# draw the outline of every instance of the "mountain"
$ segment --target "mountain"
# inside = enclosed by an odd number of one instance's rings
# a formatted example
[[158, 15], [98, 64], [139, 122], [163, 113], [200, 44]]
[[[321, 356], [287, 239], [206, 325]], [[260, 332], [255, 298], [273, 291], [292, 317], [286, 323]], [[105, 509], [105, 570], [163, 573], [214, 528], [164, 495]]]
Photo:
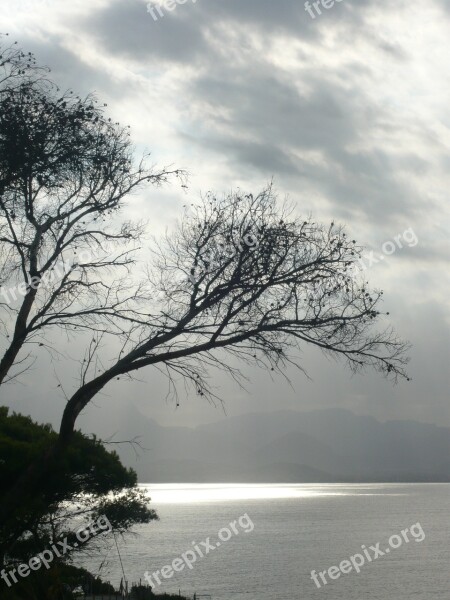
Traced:
[[180, 427], [162, 427], [155, 421], [144, 416], [132, 406], [125, 410], [109, 413], [108, 420], [99, 419], [97, 423], [90, 421], [90, 431], [95, 424], [95, 431], [104, 439], [117, 432], [115, 439], [130, 439], [140, 435], [139, 442], [144, 450], [136, 452], [130, 444], [114, 445], [124, 463], [137, 471], [140, 481], [156, 483], [221, 482], [276, 483], [304, 482], [405, 481], [450, 481], [450, 429], [411, 421], [396, 421], [380, 422], [372, 417], [356, 415], [347, 410], [331, 409], [308, 412], [285, 411], [250, 414], [226, 419], [196, 428]]
[[292, 431], [275, 439], [269, 443], [259, 447], [252, 453], [251, 457], [254, 464], [263, 466], [272, 463], [274, 460], [282, 464], [296, 464], [300, 461], [304, 464], [318, 471], [323, 471], [331, 473], [338, 473], [342, 467], [342, 458], [334, 452], [332, 447], [303, 432]]
[[232, 465], [220, 465], [190, 460], [163, 460], [148, 462], [140, 472], [142, 482], [163, 483], [275, 483], [284, 483], [288, 482], [305, 483], [332, 482], [336, 481], [333, 475], [304, 465], [284, 463], [273, 463], [261, 466], [249, 466], [240, 469]]

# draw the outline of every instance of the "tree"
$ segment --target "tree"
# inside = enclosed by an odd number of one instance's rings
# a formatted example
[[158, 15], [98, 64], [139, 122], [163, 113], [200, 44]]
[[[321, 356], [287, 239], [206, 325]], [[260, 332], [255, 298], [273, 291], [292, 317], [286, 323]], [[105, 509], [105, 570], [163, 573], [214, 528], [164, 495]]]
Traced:
[[17, 42], [9, 43], [6, 39], [9, 35], [0, 33], [0, 90], [4, 91], [14, 89], [17, 85], [21, 85], [25, 82], [34, 83], [46, 81], [45, 77], [48, 72], [47, 68], [38, 65], [34, 56], [30, 51], [26, 53], [19, 47]]
[[126, 275], [135, 260], [129, 250], [139, 241], [144, 225], [122, 222], [115, 226], [114, 217], [123, 207], [125, 197], [139, 189], [144, 182], [159, 186], [173, 176], [183, 177], [182, 171], [147, 167], [145, 157], [133, 167], [133, 151], [127, 129], [107, 119], [93, 98], [80, 99], [70, 92], [60, 95], [56, 87], [31, 80], [24, 74], [21, 84], [0, 90], [0, 244], [0, 313], [4, 339], [4, 351], [0, 363], [0, 385], [11, 379], [10, 371], [13, 364], [20, 365], [20, 373], [30, 364], [31, 356], [17, 357], [26, 344], [45, 345], [47, 332], [52, 328], [64, 328], [71, 331], [122, 330], [121, 322], [130, 319], [125, 303], [139, 295], [139, 286], [128, 297]]
[[310, 220], [303, 220], [290, 216], [288, 207], [280, 208], [270, 186], [257, 195], [231, 194], [219, 199], [209, 193], [191, 215], [186, 215], [178, 229], [155, 248], [155, 260], [149, 274], [148, 296], [159, 297], [159, 306], [155, 313], [135, 305], [133, 324], [123, 336], [123, 343], [115, 362], [99, 374], [92, 371], [92, 356], [84, 368], [83, 383], [67, 403], [61, 425], [59, 443], [64, 446], [69, 440], [78, 414], [103, 387], [119, 376], [132, 373], [147, 366], [164, 367], [169, 375], [180, 375], [192, 384], [199, 395], [213, 397], [206, 373], [209, 366], [221, 368], [239, 378], [239, 374], [225, 356], [237, 358], [241, 364], [253, 364], [281, 372], [289, 364], [300, 367], [298, 352], [304, 345], [313, 345], [338, 358], [343, 358], [354, 371], [370, 366], [395, 379], [399, 376], [407, 378], [405, 371], [407, 345], [395, 337], [391, 329], [380, 332], [374, 328], [383, 292], [369, 290], [368, 282], [358, 281], [351, 272], [363, 249], [350, 239], [342, 228], [332, 224], [327, 227]]
[[[81, 363], [80, 385], [68, 399], [61, 422], [57, 444], [37, 459], [4, 497], [3, 518], [9, 518], [14, 511], [14, 498], [30, 492], [33, 485], [71, 443], [78, 415], [111, 381], [146, 367], [163, 369], [173, 383], [177, 377], [192, 384], [199, 395], [214, 398], [207, 379], [210, 368], [217, 367], [240, 379], [233, 360], [282, 372], [289, 363], [303, 369], [298, 352], [308, 344], [344, 361], [355, 371], [371, 366], [391, 378], [405, 377], [406, 345], [389, 329], [378, 329], [382, 291], [374, 291], [352, 271], [363, 249], [339, 226], [296, 217], [288, 205], [280, 205], [271, 185], [256, 194], [231, 193], [221, 198], [209, 193], [184, 217], [176, 230], [155, 246], [147, 280], [132, 279], [125, 285], [98, 275], [100, 269], [117, 266], [117, 258], [77, 264], [49, 292], [39, 279], [38, 290], [31, 288], [32, 277], [39, 277], [60, 257], [81, 244], [102, 248], [102, 240], [139, 237], [130, 223], [113, 235], [102, 228], [90, 230], [85, 219], [110, 219], [125, 197], [143, 182], [160, 183], [169, 177], [166, 170], [153, 175], [139, 167], [133, 171], [131, 149], [122, 128], [107, 121], [93, 104], [67, 98], [56, 100], [25, 92], [8, 99], [9, 114], [0, 126], [0, 172], [23, 172], [22, 183], [5, 194], [0, 204], [4, 217], [4, 242], [17, 261], [7, 265], [10, 273], [21, 276], [26, 283], [26, 295], [16, 315], [14, 335], [7, 353], [6, 367], [10, 369], [25, 341], [49, 327], [94, 330]], [[38, 291], [47, 295], [42, 304], [36, 304]], [[129, 267], [131, 259], [128, 254], [120, 266]], [[21, 228], [14, 226], [19, 213]], [[58, 148], [56, 155], [46, 148]]]
[[149, 366], [164, 368], [171, 378], [178, 376], [191, 383], [199, 395], [213, 397], [207, 379], [209, 367], [223, 368], [236, 378], [240, 374], [229, 359], [235, 357], [242, 364], [253, 364], [280, 372], [290, 363], [302, 369], [297, 353], [303, 346], [312, 345], [335, 357], [344, 359], [354, 371], [372, 367], [393, 378], [406, 377], [404, 370], [406, 345], [389, 330], [379, 332], [375, 326], [383, 292], [369, 290], [367, 282], [355, 280], [350, 271], [362, 252], [355, 241], [349, 239], [343, 229], [332, 224], [326, 227], [312, 221], [290, 217], [287, 210], [280, 210], [270, 187], [257, 196], [232, 194], [220, 199], [208, 194], [191, 216], [187, 215], [176, 232], [155, 248], [153, 267], [149, 272], [148, 298], [159, 292], [159, 307], [152, 313], [150, 303], [142, 305], [142, 299], [130, 308], [134, 316], [127, 330], [121, 335], [122, 343], [116, 359], [98, 373], [96, 353], [101, 345], [108, 347], [106, 331], [92, 346], [82, 366], [81, 385], [67, 402], [62, 419], [57, 446], [52, 450], [57, 456], [70, 442], [77, 417], [95, 395], [116, 378]]
[[[15, 514], [16, 518], [0, 531], [1, 567], [7, 569], [27, 561], [66, 537], [69, 546], [62, 558], [56, 558], [55, 563], [68, 562], [80, 554], [97, 553], [106, 543], [113, 544], [102, 536], [82, 535], [82, 542], [74, 534], [78, 527], [101, 520], [110, 524], [115, 534], [124, 535], [136, 524], [148, 523], [157, 518], [156, 512], [148, 507], [148, 497], [137, 486], [137, 476], [133, 470], [125, 468], [114, 451], [107, 451], [100, 441], [76, 431], [70, 448], [61, 461], [55, 465], [55, 473], [41, 482], [28, 502], [20, 502], [20, 511]], [[36, 454], [41, 454], [55, 443], [57, 435], [49, 425], [39, 425], [27, 417], [17, 414], [8, 415], [8, 409], [0, 407], [0, 503], [3, 494], [18, 475], [26, 469]]]
[[[51, 83], [45, 78], [48, 72], [47, 68], [39, 66], [36, 61], [34, 56], [31, 52], [25, 53], [22, 49], [18, 47], [17, 42], [10, 43], [6, 38], [9, 34], [0, 33], [0, 104], [5, 94], [10, 94], [22, 86], [33, 84], [37, 88], [45, 89]], [[0, 177], [0, 197], [2, 197], [7, 185], [13, 183], [14, 179], [14, 175], [10, 173], [5, 177]]]

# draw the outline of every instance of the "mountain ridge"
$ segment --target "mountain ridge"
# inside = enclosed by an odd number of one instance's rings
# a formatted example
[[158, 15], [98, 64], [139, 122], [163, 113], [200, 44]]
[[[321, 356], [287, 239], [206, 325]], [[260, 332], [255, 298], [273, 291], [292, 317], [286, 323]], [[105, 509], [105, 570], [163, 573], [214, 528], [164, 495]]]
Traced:
[[105, 432], [106, 423], [99, 422], [96, 430], [104, 439], [118, 430], [121, 440], [141, 436], [140, 443], [144, 449], [138, 457], [128, 444], [115, 447], [123, 462], [136, 470], [140, 481], [148, 483], [203, 483], [240, 482], [257, 483], [348, 482], [427, 481], [450, 482], [450, 428], [408, 420], [380, 422], [372, 416], [356, 415], [347, 409], [333, 408], [305, 412], [284, 410], [271, 413], [250, 413], [195, 427], [165, 427], [141, 414], [135, 407], [126, 407], [122, 414], [115, 414], [109, 422], [109, 431]]

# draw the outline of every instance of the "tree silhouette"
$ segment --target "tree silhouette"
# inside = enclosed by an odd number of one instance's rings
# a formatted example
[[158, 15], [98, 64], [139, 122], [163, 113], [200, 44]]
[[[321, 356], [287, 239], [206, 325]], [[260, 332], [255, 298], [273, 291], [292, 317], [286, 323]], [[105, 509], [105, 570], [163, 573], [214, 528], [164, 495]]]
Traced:
[[[74, 554], [97, 553], [105, 542], [105, 537], [83, 535], [83, 542], [74, 538], [73, 528], [106, 517], [115, 533], [124, 534], [135, 524], [147, 523], [158, 518], [155, 511], [149, 508], [146, 494], [138, 489], [136, 472], [122, 465], [116, 452], [107, 450], [99, 439], [88, 437], [80, 432], [75, 432], [73, 442], [51, 478], [42, 480], [28, 503], [22, 502], [15, 519], [9, 522], [7, 527], [0, 529], [0, 567], [10, 568], [28, 560], [57, 541], [67, 537], [70, 546], [62, 557], [63, 562], [69, 561]], [[0, 503], [3, 493], [20, 473], [24, 472], [34, 455], [44, 453], [47, 448], [55, 443], [57, 435], [49, 425], [41, 425], [24, 416], [14, 413], [9, 415], [6, 407], [0, 407], [0, 448], [2, 459], [0, 466]]]
[[49, 70], [37, 64], [35, 57], [31, 52], [25, 52], [19, 47], [17, 42], [9, 42], [8, 38], [9, 34], [0, 33], [0, 90], [10, 90], [21, 85], [25, 82], [32, 83], [45, 82]]
[[60, 95], [54, 87], [30, 80], [26, 76], [21, 85], [0, 90], [0, 297], [0, 312], [4, 341], [4, 352], [0, 362], [0, 384], [10, 380], [10, 369], [15, 363], [20, 365], [20, 373], [30, 364], [28, 355], [16, 360], [26, 341], [44, 345], [42, 337], [49, 328], [60, 328], [102, 330], [107, 326], [113, 328], [125, 317], [123, 307], [128, 297], [121, 293], [127, 289], [126, 275], [135, 260], [129, 250], [139, 241], [143, 225], [123, 221], [115, 226], [115, 216], [123, 207], [124, 198], [139, 188], [145, 182], [158, 186], [173, 176], [183, 177], [182, 171], [147, 167], [144, 159], [135, 167], [133, 163], [133, 150], [127, 129], [107, 119], [93, 98], [80, 99], [70, 92]]
[[[258, 194], [231, 193], [221, 198], [209, 193], [186, 213], [176, 229], [153, 247], [153, 253], [145, 280], [129, 270], [136, 256], [127, 249], [111, 256], [103, 245], [108, 241], [123, 243], [138, 241], [143, 226], [124, 222], [114, 230], [118, 212], [126, 197], [143, 183], [162, 184], [172, 175], [183, 176], [179, 170], [149, 170], [141, 163], [135, 168], [127, 130], [105, 118], [93, 100], [47, 93], [27, 83], [18, 89], [6, 91], [1, 98], [0, 136], [0, 181], [8, 182], [0, 199], [1, 278], [6, 282], [22, 280], [25, 295], [16, 307], [6, 303], [5, 332], [13, 327], [0, 368], [0, 379], [5, 379], [26, 342], [35, 341], [51, 327], [92, 332], [80, 365], [80, 384], [67, 399], [56, 444], [27, 469], [4, 496], [2, 518], [8, 519], [15, 510], [15, 498], [26, 495], [71, 442], [78, 415], [105, 386], [121, 376], [130, 376], [148, 366], [166, 372], [172, 385], [178, 377], [191, 384], [199, 395], [215, 399], [207, 378], [212, 367], [222, 368], [238, 380], [243, 374], [235, 365], [255, 365], [283, 373], [290, 363], [302, 369], [299, 350], [314, 345], [331, 356], [342, 359], [355, 371], [371, 366], [391, 378], [405, 377], [406, 345], [389, 329], [378, 329], [382, 292], [370, 290], [367, 281], [356, 281], [350, 273], [362, 250], [339, 225], [323, 225], [311, 219], [300, 219], [287, 204], [280, 205], [270, 185]], [[71, 267], [60, 277], [43, 284], [43, 274], [52, 269], [58, 260]], [[86, 261], [71, 263], [71, 257], [81, 249], [101, 254]], [[131, 275], [125, 281], [114, 276], [116, 269], [123, 269]]]

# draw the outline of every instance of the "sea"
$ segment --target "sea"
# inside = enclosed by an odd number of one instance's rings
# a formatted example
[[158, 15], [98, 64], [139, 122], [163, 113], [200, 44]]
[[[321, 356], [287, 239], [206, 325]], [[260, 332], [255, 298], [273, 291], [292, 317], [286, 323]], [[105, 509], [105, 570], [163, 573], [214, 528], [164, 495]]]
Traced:
[[123, 539], [117, 537], [105, 553], [89, 560], [89, 568], [117, 585], [122, 577], [130, 582], [146, 583], [145, 572], [151, 579], [155, 593], [173, 593], [215, 600], [450, 600], [450, 484], [288, 484], [284, 485], [204, 484], [143, 484], [143, 488], [152, 500], [151, 504], [159, 516], [159, 521], [135, 528], [135, 533]]

